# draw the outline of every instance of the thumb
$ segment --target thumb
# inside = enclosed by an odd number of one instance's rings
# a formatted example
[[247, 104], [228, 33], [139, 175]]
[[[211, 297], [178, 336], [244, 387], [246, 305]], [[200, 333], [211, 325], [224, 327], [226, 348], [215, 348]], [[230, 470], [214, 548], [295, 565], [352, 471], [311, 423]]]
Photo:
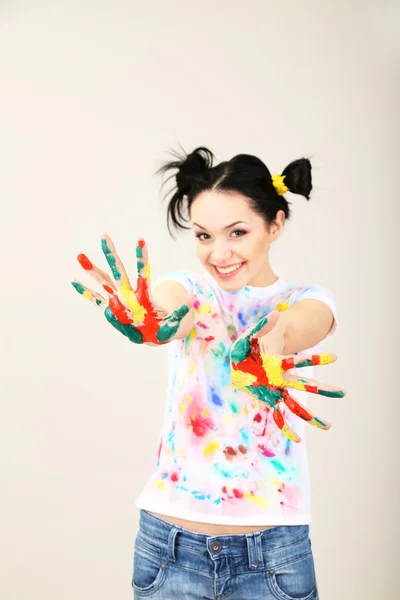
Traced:
[[258, 339], [263, 336], [267, 334], [275, 328], [280, 318], [280, 313], [278, 310], [274, 310], [265, 317], [264, 318], [266, 322], [261, 328], [259, 328], [253, 336]]

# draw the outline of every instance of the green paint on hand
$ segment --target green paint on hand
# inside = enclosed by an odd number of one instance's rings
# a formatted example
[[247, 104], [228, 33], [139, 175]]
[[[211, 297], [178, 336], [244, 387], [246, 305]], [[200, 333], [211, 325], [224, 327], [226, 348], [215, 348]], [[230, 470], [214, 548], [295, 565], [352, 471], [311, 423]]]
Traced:
[[127, 337], [132, 342], [138, 344], [143, 344], [143, 339], [142, 335], [134, 326], [121, 324], [113, 314], [110, 308], [111, 307], [107, 307], [104, 312], [105, 316], [110, 323], [115, 328], [121, 333]]
[[234, 363], [237, 364], [244, 360], [250, 352], [250, 339], [262, 329], [268, 322], [268, 318], [267, 316], [262, 319], [254, 326], [250, 329], [248, 331], [246, 335], [242, 337], [240, 337], [234, 342], [231, 353], [231, 358]]
[[320, 418], [314, 417], [314, 421], [319, 424], [325, 427], [326, 425], [326, 423], [319, 419]]
[[105, 255], [107, 261], [112, 271], [115, 280], [120, 280], [121, 278], [121, 274], [119, 271], [116, 266], [116, 260], [114, 256], [109, 248], [106, 240], [102, 239], [101, 243], [103, 252]]
[[156, 335], [157, 339], [160, 343], [164, 343], [169, 341], [177, 332], [179, 328], [181, 320], [189, 313], [189, 309], [185, 304], [178, 309], [172, 312], [170, 316], [166, 320], [165, 324], [161, 326], [159, 330]]
[[102, 301], [100, 299], [96, 299], [96, 303], [98, 306], [102, 304]]
[[341, 391], [340, 391], [320, 390], [319, 388], [318, 393], [320, 395], [321, 395], [332, 398], [343, 398], [345, 395], [345, 393]]
[[248, 393], [265, 403], [271, 408], [275, 408], [277, 404], [281, 399], [281, 392], [278, 390], [274, 390], [276, 391], [271, 390], [266, 386], [261, 386], [257, 387], [247, 386]]
[[312, 360], [308, 359], [304, 360], [304, 361], [297, 364], [296, 363], [296, 368], [299, 368], [313, 366]]
[[142, 249], [139, 245], [137, 245], [136, 250], [136, 257], [139, 258], [143, 258], [143, 254]]
[[140, 261], [137, 261], [137, 267], [138, 271], [139, 271], [143, 270], [145, 266], [144, 262]]
[[84, 293], [85, 289], [82, 285], [76, 282], [71, 282], [73, 286], [78, 292], [78, 293], [82, 295]]

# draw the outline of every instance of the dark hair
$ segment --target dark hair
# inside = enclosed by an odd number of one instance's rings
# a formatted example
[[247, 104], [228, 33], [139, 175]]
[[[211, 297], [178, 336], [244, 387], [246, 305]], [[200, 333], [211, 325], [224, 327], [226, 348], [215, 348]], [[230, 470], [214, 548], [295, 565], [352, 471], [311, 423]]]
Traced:
[[[205, 147], [199, 147], [189, 154], [172, 154], [176, 160], [168, 162], [159, 169], [158, 173], [165, 174], [172, 170], [177, 171], [167, 181], [175, 176], [175, 186], [167, 195], [172, 194], [168, 200], [167, 215], [168, 230], [173, 234], [172, 229], [188, 229], [190, 207], [195, 198], [201, 193], [208, 190], [229, 191], [239, 192], [250, 199], [253, 209], [265, 218], [268, 225], [274, 221], [279, 210], [283, 210], [287, 219], [290, 215], [289, 202], [277, 190], [274, 185], [271, 174], [265, 164], [258, 158], [252, 155], [242, 154], [235, 156], [231, 160], [214, 165], [214, 154]], [[311, 162], [307, 159], [303, 158], [292, 162], [282, 171], [284, 190], [309, 198], [312, 187], [311, 176]]]

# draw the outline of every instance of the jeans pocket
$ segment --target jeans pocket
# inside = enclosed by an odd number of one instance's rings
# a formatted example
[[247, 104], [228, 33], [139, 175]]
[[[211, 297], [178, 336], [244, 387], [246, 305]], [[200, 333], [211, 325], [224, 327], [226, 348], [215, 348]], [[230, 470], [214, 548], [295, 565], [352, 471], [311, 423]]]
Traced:
[[132, 586], [135, 593], [135, 598], [140, 597], [149, 597], [157, 592], [164, 584], [166, 580], [168, 568], [166, 560], [162, 558], [161, 553], [150, 545], [137, 541], [135, 545], [133, 575], [132, 582]]
[[271, 591], [277, 600], [318, 600], [318, 596], [313, 557], [312, 552], [290, 563], [272, 568], [267, 571], [268, 584]]

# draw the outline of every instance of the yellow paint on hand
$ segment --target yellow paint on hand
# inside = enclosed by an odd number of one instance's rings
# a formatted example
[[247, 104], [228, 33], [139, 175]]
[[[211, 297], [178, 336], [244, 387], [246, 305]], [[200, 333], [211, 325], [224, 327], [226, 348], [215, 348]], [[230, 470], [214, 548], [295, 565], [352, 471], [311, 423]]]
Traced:
[[220, 446], [221, 445], [217, 442], [211, 442], [213, 443], [209, 443], [204, 449], [203, 455], [209, 455], [215, 452]]
[[261, 353], [263, 367], [267, 375], [269, 382], [274, 386], [279, 387], [283, 387], [288, 384], [284, 379], [282, 373], [282, 361], [278, 356]]
[[93, 297], [90, 291], [89, 290], [85, 290], [82, 295], [82, 296], [88, 300], [92, 300], [92, 296]]
[[232, 372], [232, 381], [234, 385], [241, 389], [245, 388], [245, 386], [250, 386], [257, 381], [257, 377], [249, 373], [245, 373], [241, 371], [233, 369]]
[[324, 365], [333, 363], [336, 359], [336, 357], [331, 354], [330, 354], [323, 353], [319, 355], [320, 361], [320, 365]]
[[147, 261], [144, 267], [143, 273], [145, 278], [148, 280], [150, 279], [151, 270], [150, 269], [150, 263]]
[[147, 312], [145, 308], [139, 303], [134, 292], [130, 286], [127, 278], [125, 278], [121, 285], [120, 292], [125, 306], [129, 308], [132, 313], [133, 321], [135, 325], [142, 323]]
[[285, 424], [282, 429], [282, 433], [290, 440], [294, 442], [298, 442], [299, 441], [299, 437]]
[[155, 484], [156, 487], [161, 491], [165, 491], [167, 488], [166, 484], [162, 481], [157, 481]]

